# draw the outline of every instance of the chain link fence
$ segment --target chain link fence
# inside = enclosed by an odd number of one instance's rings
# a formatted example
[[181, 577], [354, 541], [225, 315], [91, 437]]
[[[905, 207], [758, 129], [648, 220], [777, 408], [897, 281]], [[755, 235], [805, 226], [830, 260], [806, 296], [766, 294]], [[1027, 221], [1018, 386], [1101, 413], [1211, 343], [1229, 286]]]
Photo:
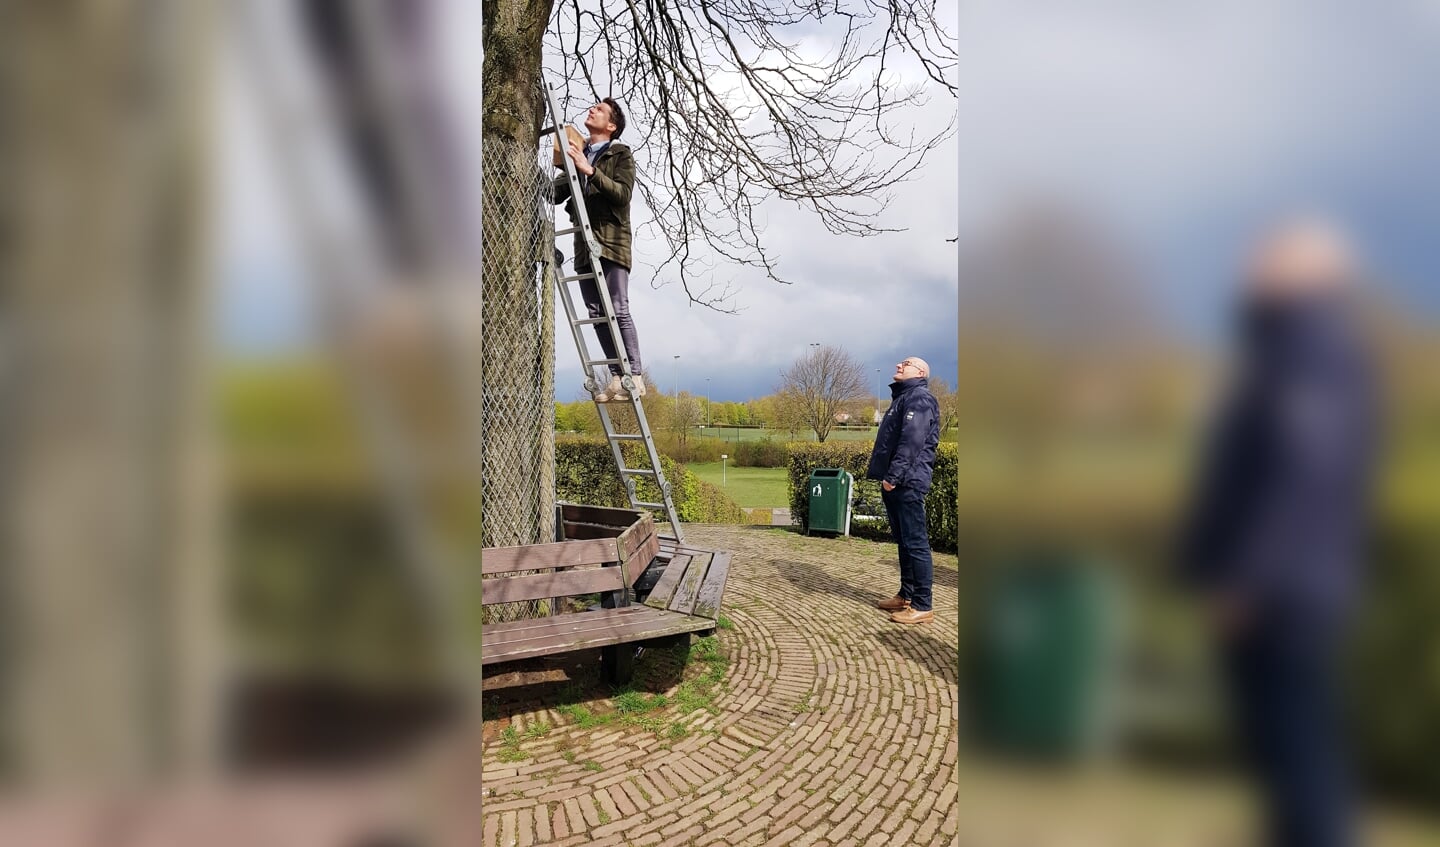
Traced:
[[[482, 297], [484, 312], [481, 344], [482, 481], [481, 505], [483, 546], [494, 547], [550, 542], [555, 536], [554, 376], [555, 345], [554, 212], [549, 151], [487, 137], [482, 148]], [[545, 600], [487, 607], [483, 622], [498, 622], [546, 614]]]

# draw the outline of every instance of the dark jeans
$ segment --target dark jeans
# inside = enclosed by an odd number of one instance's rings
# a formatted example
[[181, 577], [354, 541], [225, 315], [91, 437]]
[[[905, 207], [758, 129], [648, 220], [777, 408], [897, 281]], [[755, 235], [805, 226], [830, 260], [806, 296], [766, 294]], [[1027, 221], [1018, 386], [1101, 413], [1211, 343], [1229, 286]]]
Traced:
[[[606, 282], [615, 317], [630, 364], [631, 373], [638, 377], [642, 372], [636, 328], [629, 310], [628, 297], [629, 270], [607, 259], [601, 258], [602, 274]], [[597, 282], [592, 279], [580, 280], [581, 295], [591, 319], [603, 316], [603, 302]], [[608, 324], [600, 323], [595, 326], [605, 358], [618, 358], [616, 348]], [[577, 274], [590, 271], [589, 257], [577, 256], [575, 264]], [[608, 368], [613, 375], [622, 375], [622, 367], [613, 363]]]
[[882, 498], [892, 532], [898, 546], [901, 585], [898, 596], [909, 600], [913, 609], [928, 612], [932, 607], [933, 560], [928, 537], [928, 529], [925, 508], [925, 493], [913, 488], [899, 487], [892, 491], [882, 491]]
[[1342, 739], [1337, 677], [1339, 626], [1313, 616], [1261, 610], [1245, 632], [1224, 642], [1221, 651], [1222, 668], [1233, 717], [1250, 766], [1259, 783], [1266, 817], [1265, 847], [1353, 847], [1355, 840], [1347, 760]]

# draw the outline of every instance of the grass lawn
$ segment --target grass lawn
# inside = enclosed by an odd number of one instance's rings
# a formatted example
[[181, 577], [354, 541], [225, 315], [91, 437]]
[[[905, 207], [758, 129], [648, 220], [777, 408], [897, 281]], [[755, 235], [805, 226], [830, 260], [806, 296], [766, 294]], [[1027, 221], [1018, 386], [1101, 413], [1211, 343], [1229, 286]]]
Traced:
[[786, 469], [780, 468], [737, 468], [732, 463], [724, 474], [726, 482], [722, 486], [722, 463], [694, 463], [685, 466], [701, 479], [722, 489], [734, 502], [743, 507], [765, 507], [772, 508], [788, 506], [788, 481]]
[[[769, 439], [781, 442], [798, 441], [816, 441], [813, 431], [807, 429], [796, 433], [793, 439], [790, 432], [785, 430], [715, 427], [700, 427], [691, 432], [691, 437], [712, 438], [721, 440], [727, 443], [758, 441]], [[876, 427], [848, 429], [835, 428], [828, 434], [827, 441], [852, 441], [873, 443], [876, 435]], [[940, 437], [942, 442], [953, 442], [957, 440], [958, 432], [951, 430]]]
[[[700, 427], [693, 431], [692, 437], [702, 437], [717, 438], [728, 443], [750, 441], [760, 441], [769, 439], [781, 442], [798, 441], [816, 441], [814, 432], [807, 429], [796, 432], [793, 439], [789, 431], [784, 430], [719, 427]], [[827, 440], [840, 441], [873, 441], [875, 437], [875, 427], [860, 429], [832, 429]]]

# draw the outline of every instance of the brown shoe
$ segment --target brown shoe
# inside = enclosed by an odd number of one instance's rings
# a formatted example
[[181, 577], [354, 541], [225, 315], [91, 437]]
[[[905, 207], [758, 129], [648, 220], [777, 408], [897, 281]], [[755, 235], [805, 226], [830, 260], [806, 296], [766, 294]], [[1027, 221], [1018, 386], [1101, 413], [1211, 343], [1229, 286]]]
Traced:
[[933, 618], [933, 612], [928, 610], [921, 611], [906, 607], [906, 609], [893, 613], [890, 617], [892, 621], [905, 624], [917, 624], [930, 622]]
[[876, 605], [881, 610], [892, 612], [901, 611], [910, 608], [910, 601], [898, 596], [877, 602]]

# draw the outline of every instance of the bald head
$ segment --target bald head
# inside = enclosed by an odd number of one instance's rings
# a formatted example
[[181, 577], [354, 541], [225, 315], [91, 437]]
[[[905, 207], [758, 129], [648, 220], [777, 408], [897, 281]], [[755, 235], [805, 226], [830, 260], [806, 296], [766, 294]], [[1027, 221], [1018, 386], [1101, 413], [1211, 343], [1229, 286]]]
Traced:
[[917, 356], [909, 356], [897, 364], [893, 379], [897, 381], [929, 376], [930, 368], [925, 360]]
[[1351, 242], [1341, 230], [1331, 222], [1320, 218], [1295, 218], [1273, 227], [1260, 238], [1251, 254], [1246, 271], [1249, 294], [1258, 299], [1293, 299], [1335, 291], [1350, 284], [1358, 276], [1358, 262]]

